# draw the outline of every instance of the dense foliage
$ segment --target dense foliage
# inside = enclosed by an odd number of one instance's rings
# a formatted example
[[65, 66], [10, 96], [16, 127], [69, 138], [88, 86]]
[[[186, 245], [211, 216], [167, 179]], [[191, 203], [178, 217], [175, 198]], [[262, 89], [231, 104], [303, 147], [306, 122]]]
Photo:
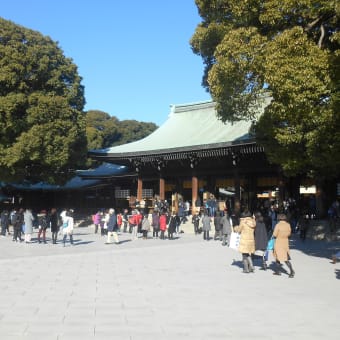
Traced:
[[76, 66], [71, 59], [65, 57], [62, 50], [48, 37], [43, 36], [39, 33], [0, 18], [0, 169], [1, 180], [19, 180], [28, 179], [32, 181], [41, 180], [52, 183], [64, 182], [72, 174], [70, 169], [75, 169], [83, 164], [86, 159], [86, 143], [85, 116], [83, 112], [84, 101], [84, 91]]
[[[202, 57], [205, 64], [203, 83], [217, 103], [218, 115], [225, 121], [236, 121], [242, 119], [254, 120], [258, 141], [264, 145], [270, 161], [281, 165], [286, 174], [294, 175], [302, 173], [307, 173], [313, 176], [338, 176], [340, 167], [340, 112], [339, 108], [340, 68], [340, 34], [339, 29], [340, 1], [332, 0], [195, 0], [202, 20], [191, 39], [191, 45], [194, 52]], [[256, 116], [257, 108], [264, 94], [270, 95], [272, 100], [261, 117]]]
[[157, 127], [155, 123], [141, 122], [134, 120], [118, 120], [115, 116], [111, 116], [107, 113], [96, 110], [89, 110], [86, 115], [86, 126], [88, 141], [88, 150], [105, 148], [127, 143], [141, 139], [153, 132]]

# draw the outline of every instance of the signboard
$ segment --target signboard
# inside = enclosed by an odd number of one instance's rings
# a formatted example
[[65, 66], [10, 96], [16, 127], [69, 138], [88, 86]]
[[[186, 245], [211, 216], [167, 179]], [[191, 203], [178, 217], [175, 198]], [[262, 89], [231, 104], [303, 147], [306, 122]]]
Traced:
[[314, 185], [306, 187], [304, 186], [300, 186], [300, 191], [299, 189], [300, 194], [316, 194], [316, 186]]

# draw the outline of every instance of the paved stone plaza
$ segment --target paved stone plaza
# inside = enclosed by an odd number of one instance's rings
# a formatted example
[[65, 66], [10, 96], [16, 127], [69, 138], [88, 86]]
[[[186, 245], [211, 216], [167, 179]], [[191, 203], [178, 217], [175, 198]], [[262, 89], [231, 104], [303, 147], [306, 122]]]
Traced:
[[201, 237], [186, 232], [173, 241], [155, 239], [130, 241], [129, 233], [120, 235], [121, 245], [105, 245], [103, 236], [93, 234], [93, 227], [75, 228], [75, 245], [29, 244], [11, 242], [10, 236], [0, 239], [0, 339], [62, 340], [71, 339], [130, 339], [304, 339], [340, 339], [340, 263], [332, 264], [329, 258], [339, 244], [307, 240], [304, 244], [294, 235], [291, 241], [292, 247], [292, 262], [297, 275], [290, 280], [287, 275], [273, 276], [272, 270], [262, 271], [257, 266], [255, 274], [242, 274], [240, 254], [221, 245], [219, 241], [203, 241]]

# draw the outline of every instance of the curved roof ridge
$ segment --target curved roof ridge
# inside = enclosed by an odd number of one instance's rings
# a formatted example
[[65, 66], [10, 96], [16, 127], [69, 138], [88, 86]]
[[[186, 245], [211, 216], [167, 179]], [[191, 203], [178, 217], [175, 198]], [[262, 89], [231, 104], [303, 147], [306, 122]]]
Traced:
[[[253, 122], [249, 121], [224, 122], [217, 116], [216, 107], [216, 103], [212, 101], [203, 101], [201, 102], [191, 103], [171, 106], [171, 113], [168, 115], [168, 119], [159, 127], [149, 135], [140, 140], [126, 144], [98, 150], [91, 150], [89, 154], [96, 155], [115, 155], [131, 153], [136, 154], [142, 154], [157, 150], [158, 153], [164, 150], [177, 149], [175, 150], [191, 147], [196, 147], [204, 145], [212, 145], [220, 143], [236, 143], [245, 142], [254, 138], [248, 133]], [[256, 108], [257, 114], [262, 114], [264, 107], [269, 103], [265, 101]]]
[[171, 113], [179, 113], [184, 112], [197, 110], [210, 108], [214, 108], [216, 105], [216, 103], [215, 102], [211, 100], [207, 100], [207, 101], [194, 102], [190, 103], [180, 104], [174, 104], [170, 105], [171, 109]]

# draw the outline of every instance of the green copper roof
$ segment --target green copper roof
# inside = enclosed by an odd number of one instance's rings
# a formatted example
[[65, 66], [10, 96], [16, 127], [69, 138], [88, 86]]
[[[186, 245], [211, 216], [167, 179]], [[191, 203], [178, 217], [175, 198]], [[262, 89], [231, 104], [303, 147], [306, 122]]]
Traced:
[[[241, 121], [233, 123], [224, 123], [216, 117], [215, 103], [210, 101], [196, 103], [171, 106], [171, 111], [166, 122], [156, 130], [148, 136], [138, 141], [122, 145], [100, 150], [93, 150], [89, 153], [98, 154], [111, 154], [138, 153], [147, 151], [168, 149], [180, 149], [195, 146], [222, 143], [229, 143], [245, 141], [249, 139], [249, 129], [252, 123], [248, 121]], [[269, 102], [266, 99], [263, 107]]]

